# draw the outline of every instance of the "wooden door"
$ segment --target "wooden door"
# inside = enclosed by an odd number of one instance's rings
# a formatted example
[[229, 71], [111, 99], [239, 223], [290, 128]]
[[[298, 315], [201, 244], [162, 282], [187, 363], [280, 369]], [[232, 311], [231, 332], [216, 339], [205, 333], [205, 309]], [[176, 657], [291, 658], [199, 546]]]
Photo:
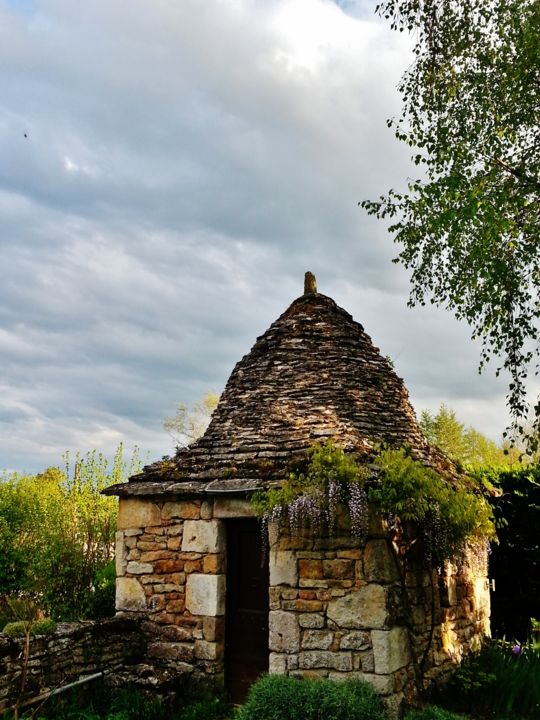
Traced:
[[263, 552], [260, 526], [256, 520], [232, 520], [227, 523], [227, 591], [226, 614], [225, 659], [225, 679], [227, 688], [233, 702], [243, 702], [252, 683], [263, 673], [268, 672], [268, 634], [269, 586], [268, 553]]

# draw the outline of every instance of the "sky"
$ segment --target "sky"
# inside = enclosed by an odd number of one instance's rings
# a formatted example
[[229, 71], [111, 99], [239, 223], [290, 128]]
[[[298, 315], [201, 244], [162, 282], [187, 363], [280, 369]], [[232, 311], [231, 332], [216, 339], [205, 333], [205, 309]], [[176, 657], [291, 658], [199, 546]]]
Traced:
[[478, 376], [479, 345], [470, 340], [470, 331], [440, 308], [407, 309], [408, 274], [391, 260], [399, 252], [383, 223], [367, 216], [357, 202], [403, 186], [411, 170], [407, 150], [395, 140], [384, 120], [399, 113], [398, 79], [411, 60], [409, 41], [376, 18], [372, 0], [100, 0], [0, 0], [0, 235], [2, 278], [0, 285], [0, 469], [35, 472], [60, 463], [63, 452], [97, 450], [109, 456], [121, 441], [129, 449], [136, 445], [153, 460], [175, 449], [162, 424], [179, 402], [192, 403], [209, 391], [220, 392], [238, 359], [302, 291], [305, 270], [316, 273], [319, 291], [332, 297], [360, 322], [405, 382], [417, 413], [447, 403], [463, 422], [498, 440], [507, 422], [504, 382], [489, 373]]

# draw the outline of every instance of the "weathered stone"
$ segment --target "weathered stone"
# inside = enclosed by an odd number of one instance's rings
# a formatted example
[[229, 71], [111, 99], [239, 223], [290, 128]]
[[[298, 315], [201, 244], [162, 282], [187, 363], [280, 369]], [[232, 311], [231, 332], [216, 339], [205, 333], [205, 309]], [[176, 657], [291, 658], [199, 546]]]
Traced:
[[303, 579], [309, 578], [310, 579], [323, 579], [323, 564], [321, 559], [302, 559], [298, 561], [298, 570], [299, 576]]
[[197, 659], [208, 660], [218, 660], [221, 654], [219, 645], [215, 642], [210, 642], [202, 639], [200, 640], [196, 640], [194, 650], [195, 656]]
[[375, 582], [390, 583], [398, 579], [397, 571], [386, 541], [381, 539], [370, 540], [366, 545], [364, 556], [364, 573], [366, 580]]
[[293, 552], [289, 551], [275, 550], [271, 550], [269, 554], [269, 564], [270, 586], [285, 585], [296, 586], [298, 581], [298, 574], [296, 557]]
[[225, 568], [225, 558], [224, 554], [219, 553], [217, 554], [212, 554], [206, 555], [203, 559], [203, 566], [202, 568], [204, 573], [215, 574], [223, 573]]
[[144, 552], [140, 554], [140, 562], [153, 562], [157, 560], [168, 559], [172, 558], [174, 555], [171, 551], [163, 550], [159, 550], [155, 551], [150, 551]]
[[331, 560], [323, 560], [323, 573], [325, 578], [336, 579], [354, 579], [354, 575], [355, 565], [353, 560], [341, 559], [335, 559]]
[[149, 526], [159, 526], [161, 522], [161, 515], [157, 504], [149, 501], [136, 498], [121, 498], [119, 502], [119, 506], [117, 526], [119, 530], [134, 528], [141, 528]]
[[225, 610], [225, 575], [220, 575], [191, 574], [187, 577], [186, 584], [186, 608], [191, 614], [196, 615], [218, 616], [224, 614]]
[[311, 630], [307, 630], [303, 632], [301, 645], [303, 649], [319, 649], [326, 650], [330, 648], [332, 644], [334, 635], [331, 631]]
[[393, 677], [390, 675], [379, 675], [368, 673], [363, 673], [362, 679], [371, 684], [374, 688], [377, 694], [382, 695], [387, 695], [393, 692]]
[[213, 501], [206, 500], [201, 503], [201, 507], [200, 514], [201, 519], [206, 520], [212, 519], [213, 515]]
[[165, 502], [162, 511], [162, 516], [164, 520], [177, 519], [198, 519], [200, 516], [200, 504], [192, 501], [180, 501], [178, 502]]
[[131, 561], [127, 563], [127, 569], [126, 567], [128, 573], [141, 575], [144, 574], [149, 574], [153, 573], [154, 569], [153, 565], [149, 563], [143, 563], [136, 561]]
[[204, 617], [203, 622], [203, 636], [205, 640], [212, 642], [220, 641], [223, 640], [224, 634], [224, 617]]
[[321, 601], [315, 600], [309, 600], [299, 599], [294, 602], [294, 609], [300, 612], [319, 612], [323, 609], [323, 605]]
[[410, 660], [409, 643], [406, 629], [402, 627], [395, 627], [390, 631], [378, 630], [373, 630], [371, 634], [372, 636], [373, 651], [375, 659], [375, 672], [378, 674], [386, 674], [391, 673], [403, 667], [408, 664]]
[[119, 577], [116, 582], [116, 610], [121, 611], [140, 611], [146, 609], [146, 596], [143, 587], [136, 578]]
[[184, 524], [182, 547], [182, 552], [211, 553], [218, 553], [224, 551], [224, 527], [222, 522], [218, 520], [187, 520]]
[[346, 634], [341, 640], [340, 645], [340, 649], [362, 650], [370, 648], [371, 646], [370, 634], [367, 632], [355, 631]]
[[351, 653], [334, 652], [322, 651], [304, 651], [299, 654], [299, 667], [302, 669], [311, 669], [320, 668], [333, 669], [344, 672], [352, 671], [353, 666]]
[[249, 501], [235, 498], [222, 498], [218, 497], [214, 499], [214, 507], [213, 514], [215, 518], [230, 518], [253, 517], [256, 515], [253, 507]]
[[340, 598], [332, 600], [328, 605], [327, 616], [340, 628], [381, 628], [385, 626], [388, 617], [386, 588], [376, 584], [369, 584]]
[[324, 627], [324, 619], [323, 615], [318, 614], [314, 613], [301, 613], [298, 618], [300, 627], [305, 628], [319, 629]]
[[269, 656], [269, 668], [268, 672], [272, 675], [282, 675], [286, 674], [287, 670], [287, 655], [283, 654], [279, 654], [271, 652]]
[[294, 613], [281, 611], [271, 611], [269, 614], [269, 647], [271, 651], [291, 653], [296, 652], [300, 649], [300, 629], [298, 625], [297, 617]]
[[188, 662], [193, 659], [193, 646], [191, 643], [171, 642], [153, 642], [148, 644], [148, 649], [147, 653], [149, 657], [153, 657], [170, 660], [180, 660], [186, 662]]
[[126, 573], [127, 562], [126, 551], [127, 547], [125, 543], [124, 534], [122, 531], [117, 531], [115, 538], [115, 553], [116, 575], [118, 577], [122, 576]]

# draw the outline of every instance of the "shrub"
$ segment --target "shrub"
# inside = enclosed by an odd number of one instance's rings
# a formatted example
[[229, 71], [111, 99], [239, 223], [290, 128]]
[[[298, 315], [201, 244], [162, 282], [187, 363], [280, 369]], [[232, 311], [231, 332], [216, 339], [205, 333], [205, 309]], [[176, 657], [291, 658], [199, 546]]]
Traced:
[[361, 681], [351, 680], [344, 682], [336, 682], [325, 679], [302, 680], [283, 676], [264, 676], [252, 686], [247, 701], [238, 713], [237, 720], [314, 720], [382, 720], [386, 720], [381, 702], [370, 685]]
[[56, 623], [50, 618], [44, 618], [44, 619], [32, 621], [27, 621], [21, 620], [7, 623], [3, 629], [3, 633], [11, 637], [21, 637], [25, 636], [28, 626], [30, 630], [30, 634], [34, 636], [52, 634], [56, 629]]
[[540, 650], [531, 646], [523, 646], [502, 641], [492, 641], [485, 644], [479, 652], [467, 658], [456, 672], [452, 683], [450, 696], [453, 706], [465, 710], [473, 707], [477, 712], [501, 718], [527, 718], [527, 720], [540, 720]]
[[412, 710], [406, 713], [404, 720], [465, 720], [464, 716], [456, 714], [450, 711], [437, 706], [429, 706], [421, 710]]

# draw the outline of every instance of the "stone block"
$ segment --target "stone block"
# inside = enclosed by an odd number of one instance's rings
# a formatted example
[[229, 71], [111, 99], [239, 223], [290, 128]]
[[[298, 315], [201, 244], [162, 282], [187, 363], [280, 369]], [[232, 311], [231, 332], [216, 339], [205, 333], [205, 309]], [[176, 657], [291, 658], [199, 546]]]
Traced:
[[256, 514], [250, 502], [246, 500], [231, 498], [220, 498], [218, 497], [214, 499], [214, 507], [213, 514], [215, 518], [231, 518], [254, 517]]
[[298, 581], [298, 576], [297, 561], [294, 553], [290, 551], [276, 550], [271, 550], [269, 554], [269, 564], [270, 586], [285, 585], [296, 586]]
[[127, 564], [127, 547], [125, 543], [124, 533], [121, 531], [117, 531], [115, 538], [115, 553], [116, 575], [118, 577], [125, 575]]
[[287, 655], [271, 652], [269, 656], [269, 671], [268, 671], [270, 675], [285, 675], [287, 671]]
[[202, 639], [195, 641], [195, 646], [194, 650], [196, 659], [207, 660], [214, 660], [219, 659], [221, 653], [220, 650], [220, 646], [215, 642], [210, 642]]
[[364, 573], [366, 580], [373, 582], [391, 583], [398, 579], [397, 570], [386, 541], [381, 539], [369, 541], [366, 545], [364, 556]]
[[182, 543], [182, 552], [209, 553], [218, 553], [223, 551], [225, 547], [224, 536], [224, 528], [223, 523], [218, 520], [186, 520], [184, 524], [184, 529]]
[[355, 575], [355, 564], [354, 560], [341, 559], [323, 560], [323, 573], [325, 578], [334, 579], [354, 579]]
[[126, 569], [128, 573], [140, 575], [145, 574], [149, 574], [153, 573], [154, 569], [153, 565], [149, 563], [144, 563], [136, 561], [129, 561], [127, 565]]
[[179, 519], [198, 519], [200, 516], [200, 504], [192, 501], [180, 501], [176, 502], [165, 502], [162, 511], [162, 516], [164, 520]]
[[371, 648], [371, 640], [369, 632], [354, 631], [344, 635], [341, 640], [340, 647], [341, 649], [360, 650], [365, 650]]
[[299, 615], [299, 623], [300, 627], [304, 628], [317, 629], [323, 628], [325, 623], [323, 615], [315, 613], [304, 613]]
[[302, 669], [315, 669], [320, 668], [337, 670], [343, 672], [348, 672], [353, 670], [352, 653], [335, 652], [319, 650], [315, 651], [304, 651], [299, 654], [299, 667]]
[[331, 631], [319, 630], [307, 630], [303, 633], [301, 645], [303, 649], [317, 649], [328, 650], [332, 644], [334, 636]]
[[219, 616], [224, 614], [225, 610], [225, 590], [226, 586], [225, 575], [209, 575], [192, 573], [188, 576], [186, 582], [186, 609], [193, 615]]
[[298, 561], [298, 568], [299, 574], [302, 579], [323, 579], [323, 564], [321, 559], [302, 559]]
[[178, 660], [188, 662], [193, 659], [193, 646], [191, 643], [169, 642], [159, 642], [149, 643], [147, 653], [149, 657], [171, 660]]
[[203, 572], [211, 574], [219, 574], [224, 572], [225, 564], [225, 559], [224, 554], [218, 553], [220, 554], [212, 554], [206, 555], [203, 559]]
[[159, 508], [155, 503], [137, 498], [121, 498], [119, 502], [118, 518], [117, 525], [118, 529], [139, 528], [150, 526], [159, 526], [161, 523], [161, 516]]
[[203, 621], [203, 636], [205, 640], [212, 642], [220, 641], [223, 640], [224, 634], [224, 617], [205, 617]]
[[122, 577], [116, 579], [116, 611], [141, 611], [146, 610], [146, 596], [143, 587], [136, 578], [130, 578]]
[[300, 629], [298, 623], [296, 614], [277, 610], [269, 612], [269, 649], [275, 652], [290, 653], [298, 652], [300, 648]]
[[384, 628], [388, 618], [387, 601], [387, 591], [383, 586], [375, 584], [368, 584], [342, 597], [334, 599], [328, 603], [327, 615], [338, 627], [355, 629], [366, 628]]
[[388, 695], [393, 692], [393, 677], [390, 675], [379, 675], [368, 673], [363, 673], [362, 679], [371, 684], [378, 695]]
[[395, 627], [390, 631], [380, 630], [372, 630], [372, 634], [373, 651], [375, 659], [375, 673], [382, 675], [392, 673], [405, 666], [410, 662], [410, 655], [408, 638], [406, 629], [402, 627]]

